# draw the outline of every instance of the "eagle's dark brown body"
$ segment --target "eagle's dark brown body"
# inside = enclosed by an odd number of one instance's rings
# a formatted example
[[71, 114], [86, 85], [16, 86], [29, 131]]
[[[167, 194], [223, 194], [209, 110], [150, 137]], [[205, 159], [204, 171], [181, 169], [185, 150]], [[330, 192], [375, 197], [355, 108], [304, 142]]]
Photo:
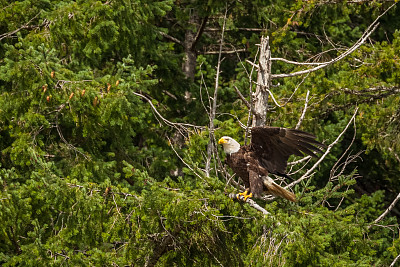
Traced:
[[[226, 162], [231, 169], [242, 179], [245, 185], [256, 197], [261, 195], [265, 191], [270, 194], [280, 196], [295, 202], [295, 195], [285, 189], [274, 183], [272, 179], [267, 177], [269, 173], [285, 176], [288, 157], [293, 154], [301, 156], [303, 153], [315, 156], [315, 152], [323, 152], [317, 147], [326, 147], [314, 139], [316, 138], [311, 134], [299, 130], [274, 127], [253, 127], [251, 130], [251, 144], [247, 146], [241, 146], [237, 152], [227, 154]], [[229, 137], [224, 137], [219, 141], [225, 146], [230, 140], [224, 143], [223, 139], [229, 139]]]

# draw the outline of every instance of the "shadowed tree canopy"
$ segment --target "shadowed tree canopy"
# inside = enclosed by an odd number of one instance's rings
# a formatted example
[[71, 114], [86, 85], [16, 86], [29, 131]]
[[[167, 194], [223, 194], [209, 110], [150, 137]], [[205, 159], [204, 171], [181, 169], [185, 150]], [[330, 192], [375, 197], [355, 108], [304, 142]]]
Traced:
[[[0, 265], [143, 266], [330, 266], [396, 266], [400, 249], [397, 201], [400, 197], [399, 159], [400, 9], [395, 1], [272, 1], [118, 0], [28, 0], [12, 1], [0, 0]], [[268, 196], [252, 204], [228, 197], [251, 187], [223, 164], [224, 153], [216, 144], [221, 136], [229, 136], [256, 153], [267, 154], [259, 164], [269, 172], [270, 180], [266, 181], [296, 195], [296, 203]], [[268, 131], [269, 139], [257, 140], [256, 130]], [[302, 154], [318, 153], [321, 145], [316, 140], [328, 146], [316, 158]], [[295, 179], [291, 183], [272, 173], [286, 174]], [[266, 126], [270, 128], [256, 128], [250, 144], [250, 126]], [[253, 107], [258, 100], [260, 109]]]

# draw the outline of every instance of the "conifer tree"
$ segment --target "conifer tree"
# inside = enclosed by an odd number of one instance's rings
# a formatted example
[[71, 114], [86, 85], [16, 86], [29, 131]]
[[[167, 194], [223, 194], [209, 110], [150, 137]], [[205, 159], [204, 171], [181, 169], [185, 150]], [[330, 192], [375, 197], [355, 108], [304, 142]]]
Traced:
[[[144, 1], [140, 0], [80, 1], [0, 1], [0, 264], [6, 266], [26, 265], [185, 266], [306, 266], [313, 265], [328, 266], [394, 266], [399, 259], [398, 212], [394, 206], [399, 197], [399, 151], [398, 128], [400, 25], [398, 4], [390, 1], [266, 1]], [[240, 127], [248, 125], [249, 111], [241, 96], [249, 102], [251, 85], [257, 80], [255, 66], [261, 36], [268, 36], [273, 60], [271, 92], [279, 106], [270, 100], [265, 124], [294, 128], [301, 118], [302, 129], [315, 133], [322, 142], [335, 144], [309, 180], [305, 179], [292, 187], [299, 199], [299, 203], [291, 204], [279, 199], [257, 201], [258, 205], [271, 214], [265, 215], [247, 204], [232, 200], [228, 195], [237, 192], [241, 185], [239, 180], [224, 169], [222, 152], [215, 150], [205, 173], [211, 124], [214, 136], [230, 135], [245, 143], [245, 131]], [[282, 74], [300, 72], [311, 63], [329, 62], [346, 52], [379, 16], [379, 24], [363, 44], [342, 60], [312, 73], [294, 77], [277, 77]], [[314, 161], [302, 168], [303, 159], [293, 158], [290, 164], [296, 179], [307, 175]], [[209, 115], [214, 106], [215, 115]]]

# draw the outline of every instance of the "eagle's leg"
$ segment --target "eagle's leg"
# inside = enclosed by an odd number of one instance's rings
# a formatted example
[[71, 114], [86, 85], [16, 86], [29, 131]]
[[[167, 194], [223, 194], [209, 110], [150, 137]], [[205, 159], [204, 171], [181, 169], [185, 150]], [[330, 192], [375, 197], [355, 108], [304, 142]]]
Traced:
[[252, 197], [254, 195], [250, 192], [248, 195], [248, 191], [247, 189], [243, 192], [238, 194], [237, 197], [239, 200], [241, 195], [242, 197], [243, 195], [243, 201], [246, 201], [247, 199]]

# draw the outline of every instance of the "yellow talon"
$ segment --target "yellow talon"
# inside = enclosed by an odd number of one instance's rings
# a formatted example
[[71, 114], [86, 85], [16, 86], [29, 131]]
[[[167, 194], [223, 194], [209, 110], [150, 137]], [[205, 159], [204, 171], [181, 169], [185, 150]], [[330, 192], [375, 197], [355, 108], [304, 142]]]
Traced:
[[243, 196], [244, 199], [242, 200], [244, 201], [248, 200], [247, 199], [252, 197], [253, 196], [251, 192], [250, 193], [249, 195], [247, 190], [242, 193], [239, 193], [237, 196], [238, 199], [240, 199], [240, 196]]

